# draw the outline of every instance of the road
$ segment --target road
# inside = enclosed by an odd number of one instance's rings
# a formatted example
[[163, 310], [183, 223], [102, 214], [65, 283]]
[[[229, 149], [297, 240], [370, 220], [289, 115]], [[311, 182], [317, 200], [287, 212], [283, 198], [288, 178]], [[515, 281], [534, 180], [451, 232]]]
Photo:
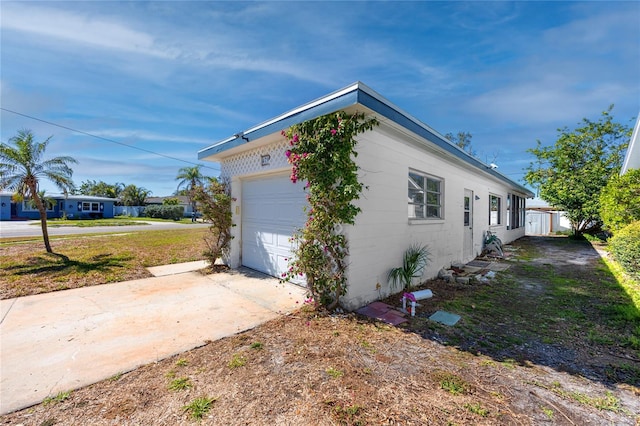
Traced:
[[[144, 231], [200, 228], [210, 226], [204, 223], [188, 224], [150, 221], [145, 223], [148, 225], [116, 226], [76, 227], [67, 226], [63, 227], [48, 227], [49, 236], [106, 233], [117, 233], [137, 231]], [[0, 238], [33, 237], [42, 237], [42, 232], [39, 220], [31, 220], [27, 221], [4, 221], [0, 222]]]

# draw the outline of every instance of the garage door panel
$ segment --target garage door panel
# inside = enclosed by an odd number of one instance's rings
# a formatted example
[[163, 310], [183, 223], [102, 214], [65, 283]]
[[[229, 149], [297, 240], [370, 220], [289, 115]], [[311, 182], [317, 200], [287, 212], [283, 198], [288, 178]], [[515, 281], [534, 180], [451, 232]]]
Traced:
[[306, 195], [301, 184], [293, 184], [289, 179], [288, 174], [244, 181], [242, 192], [242, 261], [243, 265], [278, 277], [287, 270], [292, 248], [291, 237], [296, 230], [303, 227], [306, 217], [303, 209], [306, 204]]

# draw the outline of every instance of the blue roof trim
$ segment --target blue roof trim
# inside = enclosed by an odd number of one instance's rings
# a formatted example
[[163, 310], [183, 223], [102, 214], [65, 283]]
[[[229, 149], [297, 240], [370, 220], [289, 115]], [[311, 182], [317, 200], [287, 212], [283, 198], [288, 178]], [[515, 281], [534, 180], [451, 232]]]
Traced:
[[354, 90], [315, 106], [284, 117], [284, 118], [265, 125], [257, 125], [254, 130], [249, 130], [242, 135], [250, 140], [248, 142], [240, 137], [234, 137], [202, 150], [198, 152], [198, 159], [201, 160], [207, 157], [251, 142], [251, 141], [270, 134], [282, 131], [296, 124], [300, 123], [337, 111], [357, 103], [357, 90]]
[[447, 140], [422, 122], [399, 109], [362, 83], [359, 82], [312, 102], [272, 120], [256, 126], [241, 135], [250, 140], [245, 140], [240, 136], [235, 136], [219, 142], [198, 152], [198, 159], [201, 160], [239, 146], [249, 143], [254, 140], [286, 129], [296, 124], [334, 112], [356, 104], [360, 104], [370, 109], [381, 116], [386, 118], [429, 141], [446, 152], [458, 158], [506, 183], [530, 197], [534, 196], [533, 192], [493, 169]]
[[534, 197], [533, 192], [521, 185], [513, 181], [497, 171], [437, 134], [433, 132], [422, 123], [408, 116], [403, 112], [358, 88], [359, 99], [359, 103], [402, 126], [414, 133], [419, 135], [450, 154], [461, 159], [503, 181], [513, 186], [531, 197]]

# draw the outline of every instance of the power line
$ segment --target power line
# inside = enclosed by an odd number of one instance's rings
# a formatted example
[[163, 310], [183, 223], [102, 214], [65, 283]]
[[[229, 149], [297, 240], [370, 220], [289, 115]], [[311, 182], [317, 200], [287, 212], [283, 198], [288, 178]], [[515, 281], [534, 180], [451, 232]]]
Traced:
[[198, 163], [188, 161], [139, 147], [134, 146], [121, 142], [93, 134], [80, 130], [72, 128], [42, 119], [18, 112], [2, 107], [0, 107], [1, 110], [31, 119], [37, 121], [74, 132], [86, 135], [91, 137], [109, 142], [155, 155], [169, 159], [210, 169], [218, 170], [212, 167]]

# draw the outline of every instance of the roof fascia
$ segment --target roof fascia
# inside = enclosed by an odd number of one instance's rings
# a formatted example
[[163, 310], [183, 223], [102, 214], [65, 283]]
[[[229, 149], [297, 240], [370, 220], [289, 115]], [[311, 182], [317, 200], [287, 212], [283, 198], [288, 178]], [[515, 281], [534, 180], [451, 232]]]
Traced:
[[284, 130], [296, 124], [328, 114], [354, 105], [359, 104], [407, 129], [432, 143], [447, 153], [460, 159], [478, 169], [511, 186], [530, 198], [534, 197], [533, 192], [500, 173], [447, 140], [444, 136], [393, 104], [362, 82], [358, 82], [295, 109], [199, 151], [197, 159], [201, 160], [248, 143], [253, 140]]

